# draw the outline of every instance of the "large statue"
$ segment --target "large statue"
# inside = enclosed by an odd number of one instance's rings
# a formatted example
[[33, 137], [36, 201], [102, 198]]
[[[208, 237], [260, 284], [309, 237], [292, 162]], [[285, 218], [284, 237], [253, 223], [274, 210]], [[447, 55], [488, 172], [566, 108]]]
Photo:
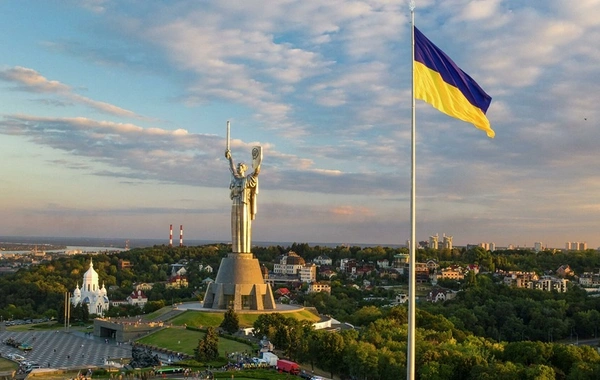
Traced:
[[246, 175], [247, 167], [243, 162], [235, 165], [231, 155], [230, 144], [230, 123], [227, 121], [227, 134], [225, 156], [229, 161], [230, 170], [232, 175], [230, 186], [230, 196], [232, 201], [231, 218], [232, 252], [222, 259], [215, 281], [208, 285], [203, 303], [203, 308], [219, 309], [223, 310], [232, 309], [237, 311], [246, 309], [253, 310], [272, 310], [276, 307], [270, 284], [265, 282], [259, 261], [254, 256], [251, 251], [252, 221], [255, 217], [257, 209], [258, 177], [262, 160], [262, 149], [259, 145], [252, 148], [252, 161], [253, 173]]
[[246, 176], [247, 165], [241, 161], [236, 167], [233, 161], [230, 150], [226, 148], [225, 156], [229, 161], [232, 176], [230, 186], [230, 197], [232, 201], [231, 216], [232, 252], [237, 253], [246, 253], [251, 252], [251, 222], [255, 217], [257, 209], [256, 196], [258, 192], [258, 178], [262, 158], [261, 147], [257, 146], [252, 149], [253, 163], [253, 172]]

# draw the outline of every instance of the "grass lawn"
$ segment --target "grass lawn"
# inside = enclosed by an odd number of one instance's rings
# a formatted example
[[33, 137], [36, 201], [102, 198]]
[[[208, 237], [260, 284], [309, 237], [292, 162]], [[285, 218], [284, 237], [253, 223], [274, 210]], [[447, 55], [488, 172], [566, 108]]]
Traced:
[[307, 310], [300, 310], [302, 311], [295, 312], [291, 314], [282, 314], [287, 317], [292, 316], [297, 319], [300, 320], [307, 320], [312, 322], [316, 322], [320, 320], [320, 317], [316, 315], [312, 312]]
[[[183, 326], [185, 325], [195, 327], [218, 327], [221, 323], [225, 314], [217, 313], [211, 313], [207, 312], [205, 313], [197, 311], [192, 311], [188, 310], [172, 319], [168, 321], [176, 326]], [[242, 327], [241, 319], [240, 321], [240, 327]]]
[[[170, 322], [177, 326], [208, 327], [218, 327], [221, 323], [225, 313], [213, 313], [188, 310], [169, 321]], [[317, 322], [320, 318], [308, 310], [302, 310], [297, 312], [282, 314], [287, 318], [294, 318], [300, 320], [307, 320], [313, 322]], [[261, 314], [252, 313], [246, 314], [242, 313], [238, 313], [239, 322], [240, 328], [252, 327], [254, 323]]]
[[[182, 328], [165, 328], [138, 340], [141, 343], [164, 348], [185, 353], [190, 355], [194, 355], [194, 350], [198, 345], [198, 341], [204, 337], [204, 333], [196, 331], [187, 330]], [[220, 337], [219, 342], [219, 354], [224, 357], [226, 352], [235, 352], [252, 351], [252, 345], [246, 344]]]
[[148, 314], [142, 315], [142, 319], [146, 321], [152, 321], [161, 316], [173, 310], [173, 306], [171, 304], [160, 309]]
[[0, 372], [11, 371], [19, 369], [17, 363], [14, 362], [7, 359], [1, 358], [0, 359]]

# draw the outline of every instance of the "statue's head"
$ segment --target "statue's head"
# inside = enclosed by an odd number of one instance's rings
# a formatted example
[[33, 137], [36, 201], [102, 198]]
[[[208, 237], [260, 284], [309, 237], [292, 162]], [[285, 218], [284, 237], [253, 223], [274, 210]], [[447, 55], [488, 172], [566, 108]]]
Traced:
[[247, 169], [247, 165], [245, 163], [241, 162], [239, 164], [238, 162], [237, 169], [238, 173], [241, 174], [245, 173], [245, 172]]

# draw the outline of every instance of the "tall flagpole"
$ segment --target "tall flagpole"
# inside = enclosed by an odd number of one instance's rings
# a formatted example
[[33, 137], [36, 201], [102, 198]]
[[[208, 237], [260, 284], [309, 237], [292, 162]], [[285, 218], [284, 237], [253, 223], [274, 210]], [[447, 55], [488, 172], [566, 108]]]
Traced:
[[415, 377], [415, 352], [416, 314], [415, 296], [416, 286], [416, 193], [416, 138], [415, 89], [414, 66], [414, 52], [415, 48], [414, 35], [414, 17], [415, 1], [411, 0], [409, 5], [411, 14], [411, 98], [412, 105], [411, 108], [412, 116], [411, 139], [411, 202], [410, 206], [411, 232], [409, 251], [409, 302], [408, 325], [407, 370], [407, 380], [413, 380]]

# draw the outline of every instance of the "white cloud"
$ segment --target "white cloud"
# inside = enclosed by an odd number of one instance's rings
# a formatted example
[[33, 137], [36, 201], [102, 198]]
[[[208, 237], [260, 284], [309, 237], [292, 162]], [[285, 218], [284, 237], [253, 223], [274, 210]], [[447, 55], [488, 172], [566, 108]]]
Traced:
[[133, 112], [105, 102], [97, 101], [88, 98], [74, 93], [71, 87], [54, 80], [49, 80], [33, 69], [18, 66], [13, 68], [0, 71], [0, 79], [10, 82], [16, 83], [18, 90], [40, 93], [52, 94], [61, 96], [75, 103], [83, 104], [100, 111], [104, 113], [125, 117], [139, 117]]
[[482, 20], [491, 18], [498, 14], [499, 10], [498, 9], [500, 0], [475, 0], [467, 3], [461, 10], [461, 19], [466, 21], [473, 20]]
[[57, 81], [51, 81], [44, 77], [34, 70], [32, 69], [17, 66], [13, 68], [7, 69], [0, 71], [0, 79], [11, 82], [14, 82], [22, 86], [17, 89], [35, 92], [50, 93], [68, 93], [72, 90], [70, 87], [60, 83]]

